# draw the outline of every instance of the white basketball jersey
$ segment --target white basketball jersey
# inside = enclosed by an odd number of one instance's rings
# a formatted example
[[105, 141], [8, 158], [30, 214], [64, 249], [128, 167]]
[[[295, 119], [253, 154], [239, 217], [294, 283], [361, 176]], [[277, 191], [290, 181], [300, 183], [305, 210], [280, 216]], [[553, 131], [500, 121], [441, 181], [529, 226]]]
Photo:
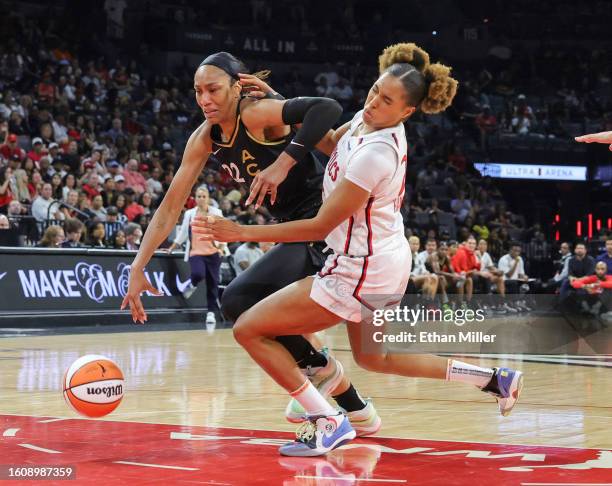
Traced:
[[370, 197], [366, 204], [330, 233], [325, 240], [328, 246], [337, 253], [354, 256], [369, 256], [383, 252], [393, 251], [405, 243], [403, 221], [400, 212], [405, 191], [405, 184], [407, 160], [407, 143], [403, 124], [359, 136], [353, 136], [353, 132], [362, 122], [362, 110], [353, 117], [350, 128], [339, 141], [327, 164], [323, 186], [323, 200], [325, 201], [344, 177], [370, 192]]

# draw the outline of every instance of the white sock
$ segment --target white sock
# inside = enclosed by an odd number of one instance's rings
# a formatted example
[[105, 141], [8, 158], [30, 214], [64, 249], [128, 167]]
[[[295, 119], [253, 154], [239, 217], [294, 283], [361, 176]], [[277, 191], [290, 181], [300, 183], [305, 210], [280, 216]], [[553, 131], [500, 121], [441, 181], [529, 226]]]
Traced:
[[449, 359], [447, 368], [446, 379], [448, 381], [456, 381], [475, 385], [481, 388], [487, 385], [490, 381], [494, 373], [494, 370], [490, 368], [484, 368], [459, 361]]
[[300, 403], [308, 415], [335, 415], [337, 412], [318, 391], [308, 379], [297, 389], [289, 394]]

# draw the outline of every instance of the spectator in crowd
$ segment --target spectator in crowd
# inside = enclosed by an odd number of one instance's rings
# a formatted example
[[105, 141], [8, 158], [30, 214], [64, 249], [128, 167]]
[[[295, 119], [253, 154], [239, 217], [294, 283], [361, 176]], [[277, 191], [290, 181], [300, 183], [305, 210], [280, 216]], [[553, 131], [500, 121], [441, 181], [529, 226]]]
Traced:
[[89, 247], [96, 248], [106, 248], [105, 239], [106, 233], [104, 223], [94, 221], [90, 223], [88, 230], [88, 239], [87, 243]]
[[602, 293], [608, 293], [612, 292], [612, 275], [607, 274], [607, 265], [605, 261], [598, 261], [595, 266], [595, 274], [573, 279], [571, 283], [572, 288], [576, 289], [579, 303], [582, 310], [596, 316], [608, 310], [605, 305], [599, 297]]
[[8, 205], [12, 201], [13, 197], [11, 191], [10, 185], [12, 176], [12, 170], [9, 166], [0, 168], [0, 212], [6, 212]]
[[[119, 174], [115, 176], [114, 175], [115, 187], [115, 188], [118, 194], [120, 194], [124, 192], [126, 188], [126, 180], [124, 176], [120, 174]], [[117, 205], [116, 202], [115, 205]]]
[[0, 214], [0, 230], [6, 230], [10, 228], [10, 224], [9, 220], [7, 216], [3, 214]]
[[568, 278], [569, 266], [569, 261], [572, 256], [570, 244], [567, 242], [562, 242], [559, 249], [560, 259], [553, 262], [555, 273], [553, 277], [546, 283], [546, 287], [549, 288], [558, 289], [562, 284], [563, 280]]
[[236, 249], [233, 258], [234, 260], [233, 265], [237, 276], [239, 275], [252, 265], [265, 254], [260, 248], [258, 242], [245, 242]]
[[496, 268], [493, 260], [487, 250], [488, 248], [486, 239], [479, 239], [475, 255], [480, 264], [480, 276], [485, 286], [485, 293], [489, 293], [491, 289], [491, 284], [495, 285], [502, 301], [496, 305], [492, 306], [494, 311], [498, 313], [504, 313], [508, 312], [513, 313], [518, 312], [505, 301], [505, 283], [502, 271]]
[[62, 243], [64, 240], [64, 231], [62, 227], [57, 225], [49, 225], [46, 229], [41, 240], [38, 245], [39, 247], [52, 248], [60, 248]]
[[593, 275], [595, 268], [595, 260], [589, 255], [587, 255], [587, 249], [585, 243], [580, 242], [575, 245], [574, 254], [569, 260], [568, 265], [568, 278], [562, 284], [560, 290], [560, 296], [562, 301], [564, 301], [569, 297], [572, 283], [575, 279]]
[[85, 175], [83, 179], [85, 182], [82, 186], [82, 190], [86, 193], [88, 198], [91, 200], [96, 196], [100, 194], [99, 176], [97, 172], [96, 173], [92, 167], [88, 167]]
[[43, 151], [44, 147], [42, 139], [40, 137], [36, 137], [32, 139], [32, 150], [26, 156], [35, 162], [39, 162], [41, 158], [45, 155]]
[[[502, 271], [505, 286], [507, 293], [515, 296], [520, 294], [521, 286], [527, 284], [529, 277], [525, 274], [524, 263], [521, 253], [522, 248], [520, 243], [516, 242], [512, 242], [508, 253], [501, 257], [498, 262], [498, 270]], [[520, 311], [528, 311], [530, 310], [523, 298], [515, 297], [512, 307]]]
[[125, 215], [126, 203], [126, 198], [125, 194], [121, 193], [118, 193], [118, 194], [115, 201], [115, 206], [120, 214], [120, 218], [125, 219], [127, 222], [127, 216]]
[[612, 236], [608, 236], [605, 241], [605, 251], [597, 257], [597, 262], [602, 262], [606, 263], [607, 273], [608, 275], [612, 275]]
[[437, 251], [428, 256], [426, 264], [438, 278], [438, 289], [442, 303], [442, 309], [445, 311], [450, 309], [449, 300], [447, 292], [456, 287], [461, 295], [463, 291], [463, 285], [455, 286], [462, 279], [457, 276], [452, 266], [451, 260], [448, 255], [448, 246], [446, 242], [442, 241], [438, 246]]
[[147, 216], [151, 216], [154, 210], [153, 207], [153, 199], [151, 193], [147, 192], [143, 192], [139, 198], [138, 203], [143, 209], [143, 214]]
[[127, 249], [126, 244], [126, 236], [124, 231], [120, 229], [116, 231], [112, 237], [112, 248], [117, 249]]
[[97, 220], [102, 222], [106, 221], [107, 217], [107, 211], [103, 204], [103, 200], [102, 195], [99, 194], [95, 196], [92, 199], [90, 211]]
[[489, 149], [489, 138], [498, 130], [498, 125], [497, 118], [493, 114], [489, 105], [484, 105], [482, 113], [476, 116], [475, 122], [480, 134], [480, 141], [479, 139], [481, 150], [487, 152]]
[[438, 288], [438, 276], [428, 271], [425, 265], [425, 261], [417, 256], [420, 245], [420, 241], [418, 237], [413, 235], [408, 239], [412, 254], [412, 267], [410, 279], [412, 283], [413, 288], [419, 289], [423, 288], [423, 293], [429, 305], [432, 305]]
[[163, 187], [161, 181], [160, 182], [162, 175], [162, 171], [160, 167], [154, 167], [151, 172], [151, 176], [147, 180], [147, 191], [152, 194], [154, 199], [158, 199], [163, 193]]
[[189, 262], [191, 270], [191, 281], [189, 285], [183, 292], [184, 298], [190, 298], [196, 290], [197, 286], [202, 280], [206, 280], [207, 306], [206, 324], [216, 324], [216, 315], [219, 311], [218, 292], [221, 257], [226, 245], [214, 242], [204, 241], [194, 238], [191, 232], [191, 224], [195, 216], [222, 216], [221, 210], [209, 204], [210, 195], [206, 186], [200, 186], [195, 192], [196, 206], [185, 212], [181, 226], [175, 239], [167, 251], [171, 252], [185, 242], [186, 246], [184, 260]]
[[129, 223], [125, 226], [124, 230], [126, 238], [126, 248], [129, 250], [138, 250], [141, 240], [143, 233], [141, 228], [139, 224], [133, 223]]
[[9, 204], [7, 213], [8, 217], [14, 217], [14, 218], [22, 216], [24, 210], [20, 202], [16, 200], [12, 200]]
[[68, 193], [72, 190], [76, 190], [76, 186], [77, 182], [75, 175], [70, 172], [64, 175], [62, 179], [62, 200], [67, 201]]
[[135, 191], [129, 186], [124, 192], [125, 200], [125, 206], [124, 213], [128, 221], [134, 221], [141, 215], [145, 214], [145, 209], [134, 199], [137, 195]]
[[79, 220], [75, 218], [68, 218], [64, 223], [64, 231], [66, 239], [61, 246], [64, 248], [77, 248], [83, 246], [81, 242], [83, 231], [83, 223]]
[[457, 252], [451, 259], [452, 266], [456, 274], [465, 280], [464, 284], [465, 290], [464, 294], [466, 298], [465, 305], [470, 306], [473, 294], [474, 281], [480, 270], [480, 264], [475, 254], [476, 246], [476, 240], [473, 235], [469, 235], [461, 245], [457, 248]]
[[488, 227], [486, 222], [484, 213], [479, 212], [476, 218], [476, 224], [473, 225], [471, 229], [477, 236], [479, 240], [485, 240], [485, 241], [489, 239], [490, 231]]
[[39, 223], [51, 218], [63, 219], [64, 217], [60, 210], [60, 204], [52, 198], [52, 187], [50, 183], [44, 183], [40, 192], [40, 194], [34, 201], [32, 205], [32, 215]]
[[470, 199], [466, 199], [466, 195], [464, 191], [460, 190], [456, 199], [451, 199], [451, 209], [455, 215], [458, 222], [463, 223], [470, 213], [472, 209], [472, 205]]
[[61, 200], [63, 198], [62, 179], [60, 173], [54, 173], [50, 181], [52, 188], [52, 197], [57, 200]]
[[102, 197], [103, 201], [103, 205], [106, 207], [114, 205], [118, 192], [115, 189], [115, 181], [113, 177], [109, 174], [104, 176], [104, 180], [102, 189], [100, 193]]
[[433, 162], [426, 164], [425, 169], [423, 169], [418, 173], [416, 182], [415, 191], [419, 191], [425, 188], [435, 185], [438, 177], [438, 172], [434, 168]]
[[134, 159], [131, 159], [127, 162], [126, 169], [123, 173], [123, 178], [124, 176], [126, 186], [134, 190], [134, 192], [138, 195], [146, 191], [147, 187], [147, 181], [143, 175], [139, 171], [138, 161]]
[[24, 150], [18, 146], [18, 138], [16, 134], [13, 133], [7, 136], [6, 143], [0, 144], [0, 154], [4, 159], [9, 160], [14, 160], [23, 161], [26, 155]]

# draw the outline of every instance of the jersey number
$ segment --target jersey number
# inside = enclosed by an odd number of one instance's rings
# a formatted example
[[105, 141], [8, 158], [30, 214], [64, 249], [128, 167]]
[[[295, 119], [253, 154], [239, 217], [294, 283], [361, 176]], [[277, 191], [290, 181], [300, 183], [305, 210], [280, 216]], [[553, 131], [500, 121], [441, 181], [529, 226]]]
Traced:
[[337, 152], [335, 148], [330, 158], [327, 166], [328, 174], [333, 182], [335, 182], [337, 178], [339, 170], [339, 167], [337, 161]]
[[226, 170], [229, 174], [236, 182], [242, 183], [246, 182], [244, 178], [240, 177], [240, 171], [238, 167], [235, 163], [230, 163], [229, 167], [227, 164], [222, 164], [222, 168]]

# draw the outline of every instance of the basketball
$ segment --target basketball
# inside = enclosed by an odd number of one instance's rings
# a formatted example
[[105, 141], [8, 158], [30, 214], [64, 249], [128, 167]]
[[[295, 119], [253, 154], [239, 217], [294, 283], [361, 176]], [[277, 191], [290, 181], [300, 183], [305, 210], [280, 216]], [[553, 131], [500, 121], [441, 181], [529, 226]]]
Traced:
[[62, 385], [65, 401], [79, 414], [89, 417], [101, 417], [107, 415], [117, 408], [123, 397], [124, 383], [124, 376], [118, 365], [109, 358], [99, 355], [87, 355], [79, 358], [72, 363], [65, 373]]

